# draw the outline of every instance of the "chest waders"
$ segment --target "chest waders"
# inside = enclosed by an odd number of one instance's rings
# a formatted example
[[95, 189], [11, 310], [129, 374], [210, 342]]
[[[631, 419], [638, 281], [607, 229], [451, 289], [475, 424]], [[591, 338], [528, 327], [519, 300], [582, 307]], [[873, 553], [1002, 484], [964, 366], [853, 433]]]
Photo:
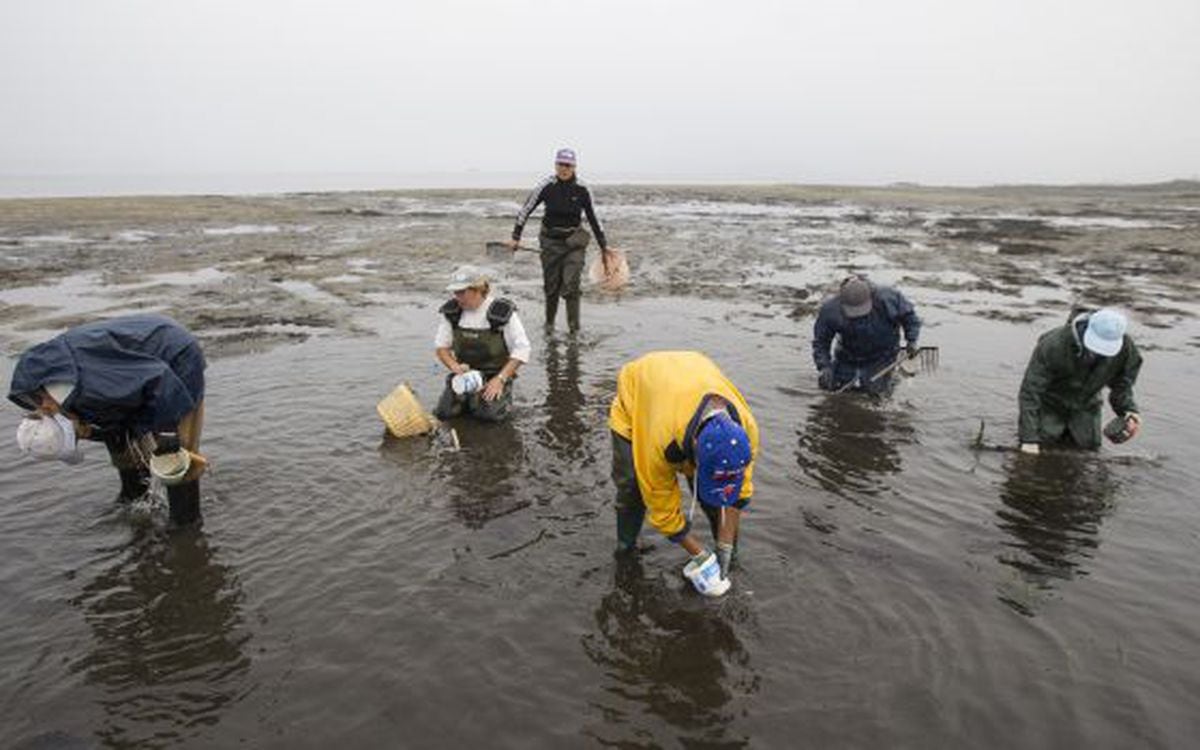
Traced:
[[488, 329], [467, 329], [459, 325], [463, 311], [456, 300], [451, 300], [444, 304], [440, 311], [451, 325], [453, 338], [452, 349], [456, 359], [481, 372], [487, 380], [500, 372], [511, 356], [502, 331], [516, 309], [515, 304], [504, 297], [493, 301], [487, 312]]
[[486, 379], [492, 378], [502, 369], [509, 359], [508, 349], [501, 331], [453, 328], [453, 351], [457, 360], [482, 373]]
[[[515, 310], [515, 305], [509, 300], [501, 298], [492, 302], [486, 315], [489, 328], [483, 329], [468, 329], [460, 326], [462, 311], [455, 299], [442, 306], [441, 311], [451, 325], [453, 338], [452, 349], [457, 360], [481, 372], [488, 381], [501, 371], [510, 359], [510, 353], [504, 338], [503, 330]], [[466, 414], [483, 421], [498, 422], [507, 418], [512, 404], [513, 378], [506, 381], [500, 394], [490, 401], [483, 399], [481, 391], [464, 394], [455, 394], [452, 385], [454, 374], [448, 373], [442, 394], [433, 413], [439, 419], [448, 419]]]

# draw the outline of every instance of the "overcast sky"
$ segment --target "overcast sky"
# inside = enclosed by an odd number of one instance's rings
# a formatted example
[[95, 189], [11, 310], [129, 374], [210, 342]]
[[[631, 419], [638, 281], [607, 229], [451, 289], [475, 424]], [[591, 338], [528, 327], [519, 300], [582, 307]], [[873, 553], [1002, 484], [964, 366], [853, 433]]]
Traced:
[[0, 16], [0, 178], [37, 174], [139, 175], [221, 173], [509, 173], [534, 179], [549, 169], [554, 148], [567, 143], [579, 149], [582, 174], [597, 182], [639, 178], [858, 183], [1128, 182], [1200, 177], [1200, 0], [726, 0], [719, 2], [634, 0], [514, 1], [296, 0], [4, 0]]

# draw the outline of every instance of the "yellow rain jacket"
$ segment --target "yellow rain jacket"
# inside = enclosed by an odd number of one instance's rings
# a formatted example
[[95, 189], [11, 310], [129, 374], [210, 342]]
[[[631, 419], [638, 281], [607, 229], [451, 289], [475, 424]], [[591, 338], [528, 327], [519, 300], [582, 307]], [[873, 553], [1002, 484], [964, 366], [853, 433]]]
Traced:
[[758, 427], [743, 396], [711, 360], [698, 351], [661, 351], [647, 354], [623, 366], [618, 376], [617, 393], [610, 408], [609, 425], [613, 431], [631, 442], [637, 481], [651, 524], [666, 537], [679, 534], [687, 525], [681, 502], [677, 472], [691, 478], [695, 472], [694, 453], [695, 431], [709, 396], [719, 396], [728, 402], [730, 416], [746, 430], [751, 444], [752, 459], [746, 470], [740, 498], [749, 499], [753, 492], [752, 471], [759, 448]]

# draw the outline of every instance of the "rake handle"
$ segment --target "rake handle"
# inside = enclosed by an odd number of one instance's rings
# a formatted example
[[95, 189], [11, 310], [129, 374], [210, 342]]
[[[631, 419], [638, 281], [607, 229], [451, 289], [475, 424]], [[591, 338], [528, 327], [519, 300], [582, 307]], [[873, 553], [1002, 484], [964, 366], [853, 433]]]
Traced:
[[[937, 351], [939, 347], [929, 346], [923, 346], [918, 348], [917, 352], [910, 357], [906, 351], [902, 350], [895, 361], [874, 374], [868, 380], [868, 382], [874, 382], [883, 377], [905, 362], [915, 359], [923, 353]], [[841, 393], [852, 387], [857, 380], [851, 380], [836, 390], [835, 393]]]

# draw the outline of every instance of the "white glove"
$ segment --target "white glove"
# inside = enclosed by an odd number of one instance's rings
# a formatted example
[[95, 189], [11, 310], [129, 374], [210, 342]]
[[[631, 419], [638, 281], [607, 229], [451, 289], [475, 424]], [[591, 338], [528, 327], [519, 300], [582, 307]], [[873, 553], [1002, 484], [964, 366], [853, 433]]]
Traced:
[[451, 380], [451, 388], [457, 395], [461, 395], [473, 393], [481, 389], [484, 383], [482, 373], [476, 370], [468, 370], [467, 372], [456, 375]]
[[1031, 455], [1036, 455], [1040, 454], [1040, 445], [1037, 443], [1022, 443], [1020, 446], [1020, 452]]

